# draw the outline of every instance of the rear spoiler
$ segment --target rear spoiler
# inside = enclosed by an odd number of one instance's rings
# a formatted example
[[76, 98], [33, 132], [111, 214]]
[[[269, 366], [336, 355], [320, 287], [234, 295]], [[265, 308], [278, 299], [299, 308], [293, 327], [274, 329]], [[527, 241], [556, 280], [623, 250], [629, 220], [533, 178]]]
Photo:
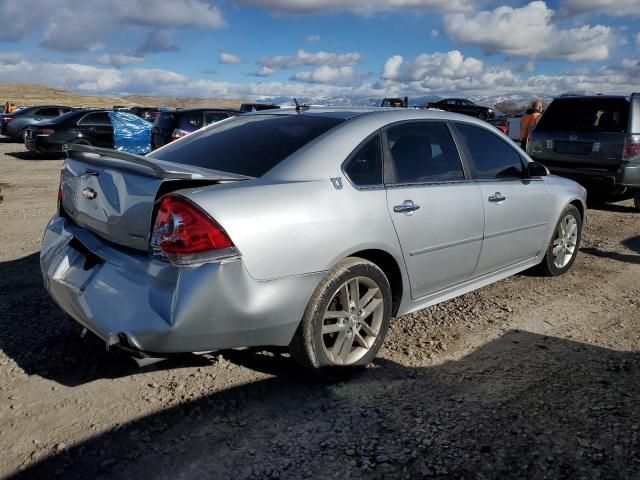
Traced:
[[110, 167], [116, 166], [120, 167], [124, 166], [116, 160], [119, 160], [144, 167], [151, 170], [147, 173], [156, 178], [163, 179], [211, 180], [228, 181], [246, 180], [254, 178], [225, 172], [219, 172], [211, 170], [206, 172], [196, 172], [190, 171], [186, 168], [179, 171], [163, 168], [162, 164], [167, 162], [154, 160], [144, 156], [116, 150], [79, 144], [64, 144], [63, 149], [69, 158], [79, 157], [86, 161], [99, 165]]

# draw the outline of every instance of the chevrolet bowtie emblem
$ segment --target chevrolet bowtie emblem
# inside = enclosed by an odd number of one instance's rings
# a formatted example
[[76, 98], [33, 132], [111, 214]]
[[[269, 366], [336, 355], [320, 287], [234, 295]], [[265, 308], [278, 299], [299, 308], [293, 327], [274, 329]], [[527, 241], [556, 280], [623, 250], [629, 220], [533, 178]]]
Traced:
[[95, 199], [97, 195], [97, 192], [94, 190], [90, 188], [84, 188], [82, 191], [82, 195], [86, 198], [90, 200]]

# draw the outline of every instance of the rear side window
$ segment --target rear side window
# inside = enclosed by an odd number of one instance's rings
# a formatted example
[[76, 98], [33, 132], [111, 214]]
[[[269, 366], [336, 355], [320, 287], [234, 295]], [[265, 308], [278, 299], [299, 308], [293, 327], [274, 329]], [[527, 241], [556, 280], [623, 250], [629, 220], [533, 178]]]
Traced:
[[344, 169], [345, 173], [354, 184], [358, 186], [369, 186], [382, 185], [382, 157], [380, 145], [380, 137], [378, 133], [363, 145], [358, 148], [350, 157]]
[[203, 116], [202, 112], [195, 112], [197, 113], [192, 113], [187, 115], [186, 120], [187, 123], [191, 126], [197, 129], [201, 128], [203, 125]]
[[519, 152], [496, 134], [480, 127], [462, 123], [455, 123], [455, 128], [466, 151], [476, 178], [481, 179], [500, 179], [523, 178], [523, 164]]
[[37, 116], [53, 118], [59, 116], [59, 112], [58, 108], [42, 108], [38, 110], [37, 110], [35, 114]]
[[344, 121], [343, 119], [317, 116], [297, 115], [262, 115], [242, 116], [208, 129], [200, 130], [149, 155], [149, 157], [216, 170], [255, 177], [260, 177], [286, 158], [316, 138]]
[[97, 112], [95, 113], [91, 113], [83, 117], [78, 123], [80, 125], [111, 125], [111, 121], [107, 112]]
[[541, 118], [536, 129], [540, 131], [587, 132], [626, 132], [630, 106], [629, 101], [623, 98], [561, 98], [553, 101]]
[[205, 125], [209, 125], [211, 124], [222, 120], [228, 118], [228, 116], [226, 113], [216, 112], [205, 112]]
[[412, 183], [441, 182], [463, 180], [464, 175], [460, 158], [448, 128], [443, 122], [418, 122], [414, 123], [404, 123], [387, 129], [387, 136], [388, 148], [392, 158], [394, 183]]

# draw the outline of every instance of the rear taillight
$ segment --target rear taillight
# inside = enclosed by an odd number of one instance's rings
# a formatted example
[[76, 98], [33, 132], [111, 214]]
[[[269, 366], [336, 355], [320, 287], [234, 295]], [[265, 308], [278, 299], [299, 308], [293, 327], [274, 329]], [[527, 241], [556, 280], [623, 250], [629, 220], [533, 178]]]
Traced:
[[174, 129], [171, 135], [171, 139], [172, 141], [187, 136], [190, 132], [180, 129]]
[[625, 137], [622, 159], [628, 161], [640, 156], [640, 135], [632, 135]]
[[151, 236], [150, 249], [152, 256], [169, 261], [176, 266], [195, 266], [205, 263], [239, 256], [238, 252], [230, 238], [220, 225], [199, 208], [184, 198], [176, 195], [167, 195], [161, 199], [157, 212]]
[[54, 133], [54, 130], [50, 128], [37, 128], [36, 132], [36, 136], [40, 136], [38, 137], [44, 136], [48, 136]]
[[5, 124], [7, 124], [16, 119], [14, 118], [16, 117], [3, 117], [2, 119], [2, 123]]

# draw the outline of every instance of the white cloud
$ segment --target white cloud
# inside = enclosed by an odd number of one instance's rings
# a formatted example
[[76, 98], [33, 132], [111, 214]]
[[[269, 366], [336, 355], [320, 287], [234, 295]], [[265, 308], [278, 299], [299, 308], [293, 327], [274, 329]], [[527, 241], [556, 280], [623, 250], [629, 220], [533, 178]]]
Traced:
[[389, 58], [383, 67], [382, 79], [406, 82], [426, 81], [435, 78], [460, 79], [480, 75], [485, 69], [483, 62], [472, 57], [464, 58], [463, 54], [457, 50], [444, 53], [422, 54], [409, 61], [405, 61], [403, 57], [398, 55]]
[[148, 33], [142, 46], [137, 51], [141, 53], [154, 53], [175, 51], [179, 48], [172, 43], [174, 31], [171, 29], [164, 28], [162, 29], [154, 29]]
[[439, 30], [435, 29], [432, 29], [430, 33], [430, 34], [432, 38], [437, 38], [440, 34]]
[[44, 47], [66, 51], [77, 51], [90, 50], [93, 45], [100, 42], [114, 30], [125, 25], [144, 26], [155, 28], [219, 28], [226, 25], [219, 8], [203, 0], [111, 0], [107, 2], [91, 2], [84, 0], [58, 0], [53, 8], [50, 0], [1, 0], [0, 5], [0, 18], [6, 19], [0, 31], [0, 41], [18, 41], [31, 31], [42, 29], [44, 33], [41, 42]]
[[319, 42], [321, 39], [322, 38], [318, 35], [314, 34], [307, 36], [305, 40], [306, 43], [311, 44]]
[[562, 0], [560, 4], [561, 8], [566, 12], [570, 14], [593, 13], [604, 13], [613, 16], [640, 16], [640, 0]]
[[358, 72], [351, 66], [334, 67], [327, 65], [323, 65], [312, 71], [304, 71], [296, 73], [291, 79], [294, 80], [309, 83], [333, 85], [351, 85], [366, 75]]
[[259, 69], [253, 72], [249, 73], [250, 76], [267, 77], [273, 75], [276, 71], [276, 70], [265, 66], [261, 66]]
[[638, 32], [635, 36], [635, 42], [636, 46], [640, 48], [640, 32]]
[[96, 59], [99, 64], [117, 67], [127, 66], [144, 62], [144, 57], [140, 56], [123, 53], [115, 53], [111, 54], [106, 54], [101, 56]]
[[362, 56], [356, 52], [340, 54], [322, 51], [311, 53], [301, 49], [295, 54], [287, 56], [283, 56], [263, 57], [259, 62], [261, 65], [275, 70], [282, 69], [292, 68], [305, 65], [321, 65], [344, 66], [352, 66], [360, 62]]
[[238, 4], [262, 7], [272, 12], [288, 14], [309, 14], [325, 12], [348, 11], [365, 15], [397, 9], [406, 9], [447, 12], [470, 12], [479, 1], [469, 0], [236, 0]]
[[483, 11], [471, 16], [460, 14], [449, 14], [444, 17], [445, 29], [451, 39], [460, 44], [480, 47], [486, 54], [501, 54], [533, 58], [558, 59], [573, 61], [606, 59], [609, 55], [610, 46], [613, 41], [612, 29], [607, 26], [598, 25], [594, 26], [584, 25], [569, 29], [560, 29], [552, 23], [554, 13], [543, 1], [534, 1], [520, 8], [502, 6], [490, 11]]
[[238, 64], [242, 63], [242, 60], [239, 56], [232, 54], [221, 52], [218, 58], [218, 62], [224, 64]]

